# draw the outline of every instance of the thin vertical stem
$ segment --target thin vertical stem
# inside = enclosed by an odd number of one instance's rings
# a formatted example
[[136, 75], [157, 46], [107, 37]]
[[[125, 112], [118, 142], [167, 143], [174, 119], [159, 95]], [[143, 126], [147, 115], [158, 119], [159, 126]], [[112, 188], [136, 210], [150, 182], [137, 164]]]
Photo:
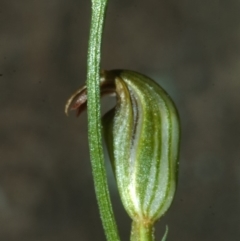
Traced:
[[100, 112], [100, 89], [99, 84], [100, 76], [99, 78], [100, 69], [101, 45], [103, 28], [107, 4], [108, 0], [92, 0], [92, 15], [88, 52], [87, 73], [87, 96], [88, 100], [87, 104], [88, 112], [88, 134], [90, 150], [90, 154], [95, 190], [100, 212], [100, 214], [104, 230], [108, 241], [118, 241], [120, 240], [112, 208], [108, 187], [106, 174], [102, 144], [102, 140]]
[[146, 224], [142, 222], [133, 221], [132, 223], [131, 238], [130, 240], [133, 241], [155, 241], [154, 234], [154, 229], [153, 224], [150, 223]]

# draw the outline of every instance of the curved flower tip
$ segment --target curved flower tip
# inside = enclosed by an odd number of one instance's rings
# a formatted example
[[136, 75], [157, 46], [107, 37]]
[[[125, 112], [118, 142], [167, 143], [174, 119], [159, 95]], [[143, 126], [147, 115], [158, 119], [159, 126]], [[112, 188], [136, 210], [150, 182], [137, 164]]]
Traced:
[[69, 110], [77, 110], [77, 111], [76, 115], [78, 116], [84, 109], [85, 111], [86, 106], [87, 96], [86, 86], [84, 86], [76, 91], [68, 100], [65, 106], [65, 113], [68, 117], [68, 114]]
[[[78, 116], [86, 109], [87, 105], [87, 88], [85, 84], [84, 86], [80, 88], [68, 99], [66, 104], [65, 107], [65, 113], [68, 117], [68, 112], [71, 110], [76, 110], [76, 116]], [[111, 71], [102, 71], [100, 74], [100, 86], [101, 96], [109, 94], [110, 95], [114, 94], [115, 92], [115, 84], [113, 80]]]

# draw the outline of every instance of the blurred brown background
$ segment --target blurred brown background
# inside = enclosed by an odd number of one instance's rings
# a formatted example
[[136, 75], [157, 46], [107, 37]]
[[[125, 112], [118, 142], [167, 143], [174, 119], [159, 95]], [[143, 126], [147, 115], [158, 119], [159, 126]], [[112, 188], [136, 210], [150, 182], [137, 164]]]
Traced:
[[[105, 240], [98, 213], [93, 187], [88, 150], [86, 112], [79, 118], [74, 118], [74, 114], [67, 118], [63, 111], [66, 100], [85, 80], [86, 72], [86, 58], [90, 16], [90, 0], [0, 0], [0, 198], [0, 241], [78, 241]], [[182, 126], [181, 160], [178, 190], [173, 205], [165, 216], [157, 225], [156, 235], [158, 241], [162, 237], [166, 223], [170, 228], [168, 241], [235, 241], [240, 240], [240, 155], [239, 128], [240, 118], [239, 108], [240, 96], [240, 1], [236, 0], [147, 0], [109, 0], [109, 5], [104, 37], [102, 66], [106, 69], [122, 68], [135, 70], [154, 78], [167, 90], [175, 101], [180, 113]], [[120, 203], [109, 165], [110, 184], [113, 201], [123, 241], [129, 240], [130, 222]], [[104, 111], [109, 108], [109, 103], [115, 100], [106, 100], [102, 102]]]

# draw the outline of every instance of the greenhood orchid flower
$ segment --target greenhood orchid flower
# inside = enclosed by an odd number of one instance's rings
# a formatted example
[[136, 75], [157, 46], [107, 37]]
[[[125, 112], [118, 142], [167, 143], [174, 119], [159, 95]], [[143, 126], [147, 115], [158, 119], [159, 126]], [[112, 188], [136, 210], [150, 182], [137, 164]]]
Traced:
[[[133, 221], [131, 239], [132, 241], [145, 240], [140, 238], [143, 236], [148, 236], [148, 240], [153, 240], [153, 225], [168, 209], [172, 202], [175, 193], [177, 181], [180, 129], [178, 113], [174, 104], [170, 97], [159, 85], [149, 78], [141, 74], [127, 70], [102, 71], [100, 82], [101, 95], [108, 94], [116, 94], [117, 102], [115, 108], [109, 111], [103, 118], [103, 129], [109, 154], [123, 206]], [[75, 93], [67, 102], [65, 111], [67, 113], [69, 109], [76, 109], [78, 114], [85, 109], [87, 100], [87, 92], [86, 85]]]

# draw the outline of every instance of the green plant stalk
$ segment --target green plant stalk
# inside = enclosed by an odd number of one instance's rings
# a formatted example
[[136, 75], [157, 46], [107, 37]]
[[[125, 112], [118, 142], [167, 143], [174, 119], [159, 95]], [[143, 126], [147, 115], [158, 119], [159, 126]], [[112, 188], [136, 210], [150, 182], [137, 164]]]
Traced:
[[131, 237], [130, 241], [153, 241], [155, 240], [154, 235], [154, 229], [153, 224], [149, 223], [150, 224], [145, 224], [141, 222], [139, 222], [133, 221], [132, 224]]
[[[132, 224], [131, 236], [130, 241], [155, 241], [154, 231], [154, 227], [153, 224], [149, 223], [143, 224], [145, 223], [133, 221]], [[166, 241], [168, 233], [168, 227], [166, 227], [165, 233], [161, 240], [162, 241]]]
[[108, 241], [119, 241], [120, 239], [118, 233], [117, 227], [113, 212], [108, 188], [106, 172], [104, 162], [104, 157], [102, 145], [101, 121], [100, 106], [100, 88], [99, 84], [100, 78], [100, 70], [101, 48], [102, 35], [106, 9], [108, 0], [92, 0], [92, 14], [88, 52], [87, 69], [87, 91], [88, 129], [88, 133], [90, 152], [95, 191], [99, 207], [100, 214], [104, 230]]

